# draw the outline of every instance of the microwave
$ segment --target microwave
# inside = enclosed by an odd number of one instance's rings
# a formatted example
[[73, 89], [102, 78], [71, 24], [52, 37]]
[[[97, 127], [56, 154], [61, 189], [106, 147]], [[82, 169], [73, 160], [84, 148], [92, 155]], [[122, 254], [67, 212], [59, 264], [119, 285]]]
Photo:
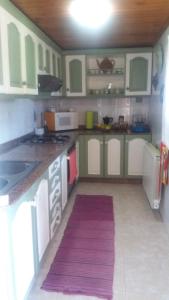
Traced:
[[69, 130], [78, 128], [78, 113], [76, 112], [45, 112], [44, 115], [44, 119], [47, 126], [49, 130], [54, 131]]

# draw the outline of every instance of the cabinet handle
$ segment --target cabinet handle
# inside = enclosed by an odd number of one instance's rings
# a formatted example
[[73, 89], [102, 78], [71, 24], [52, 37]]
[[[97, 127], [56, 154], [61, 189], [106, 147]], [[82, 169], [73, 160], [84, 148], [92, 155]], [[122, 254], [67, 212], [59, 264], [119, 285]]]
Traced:
[[69, 91], [71, 89], [67, 88], [66, 91]]
[[22, 83], [22, 85], [26, 85], [27, 84], [24, 80]]
[[130, 90], [130, 88], [128, 87], [126, 87], [126, 90]]

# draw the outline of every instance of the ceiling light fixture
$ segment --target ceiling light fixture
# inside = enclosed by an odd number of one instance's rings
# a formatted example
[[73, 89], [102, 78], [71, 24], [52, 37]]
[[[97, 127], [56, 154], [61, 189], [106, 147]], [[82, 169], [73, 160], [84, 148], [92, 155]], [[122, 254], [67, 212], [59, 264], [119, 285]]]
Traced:
[[73, 0], [71, 3], [70, 8], [70, 12], [73, 18], [80, 24], [86, 27], [91, 28], [96, 28], [100, 27], [106, 23], [110, 17], [112, 12], [112, 6], [109, 0]]

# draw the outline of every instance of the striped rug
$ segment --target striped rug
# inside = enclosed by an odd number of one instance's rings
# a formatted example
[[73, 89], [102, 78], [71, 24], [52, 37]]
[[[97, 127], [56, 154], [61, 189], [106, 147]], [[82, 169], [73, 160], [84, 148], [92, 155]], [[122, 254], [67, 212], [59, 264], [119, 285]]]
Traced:
[[112, 297], [113, 273], [114, 269], [114, 228], [113, 205], [112, 197], [103, 195], [77, 195], [72, 213], [70, 217], [62, 240], [48, 274], [42, 285], [42, 289], [49, 291], [62, 292], [66, 294], [78, 294], [92, 296], [110, 300]]

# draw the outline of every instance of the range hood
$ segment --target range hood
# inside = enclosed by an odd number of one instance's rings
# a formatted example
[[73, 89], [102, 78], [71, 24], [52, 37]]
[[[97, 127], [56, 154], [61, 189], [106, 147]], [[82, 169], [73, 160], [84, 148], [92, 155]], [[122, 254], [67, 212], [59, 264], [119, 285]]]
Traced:
[[57, 76], [43, 74], [39, 74], [38, 77], [38, 90], [40, 93], [45, 92], [50, 93], [58, 91], [62, 86], [63, 84], [62, 80], [56, 77]]

